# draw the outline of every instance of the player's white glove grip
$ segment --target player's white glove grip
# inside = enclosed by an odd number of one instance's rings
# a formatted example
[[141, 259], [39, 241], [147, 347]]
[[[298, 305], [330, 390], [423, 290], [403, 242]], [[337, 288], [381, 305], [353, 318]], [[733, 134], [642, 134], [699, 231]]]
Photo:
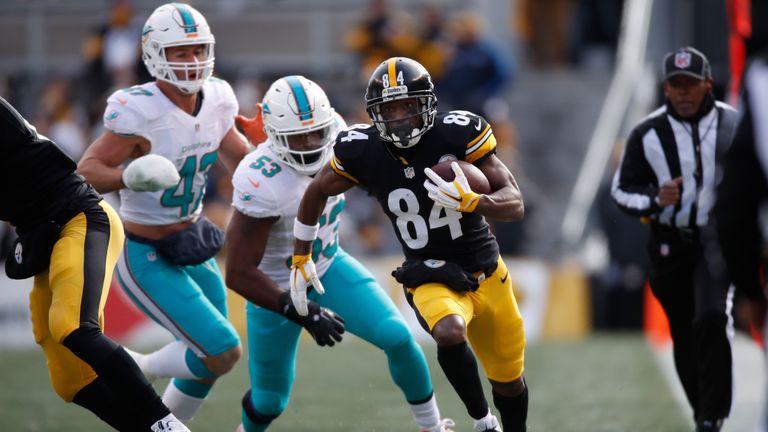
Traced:
[[163, 190], [178, 184], [180, 177], [176, 168], [172, 162], [165, 157], [155, 154], [149, 154], [136, 159], [128, 165], [122, 174], [122, 178], [123, 182], [127, 188], [138, 192], [151, 191], [151, 192]]
[[299, 315], [304, 316], [308, 315], [308, 302], [306, 293], [309, 286], [312, 285], [319, 294], [324, 294], [324, 288], [319, 279], [311, 254], [305, 255], [294, 255], [292, 258], [292, 263], [289, 284], [290, 282], [290, 294], [292, 302]]
[[456, 161], [450, 163], [456, 177], [451, 183], [444, 180], [430, 168], [425, 168], [424, 171], [429, 179], [425, 181], [424, 186], [428, 192], [428, 196], [439, 205], [448, 209], [463, 212], [473, 212], [479, 203], [480, 195], [472, 191], [464, 174]]

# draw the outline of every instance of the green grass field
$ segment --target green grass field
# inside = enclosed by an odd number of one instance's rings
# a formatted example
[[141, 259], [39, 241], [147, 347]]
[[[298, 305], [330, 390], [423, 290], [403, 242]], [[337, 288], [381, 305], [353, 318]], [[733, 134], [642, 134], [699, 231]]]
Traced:
[[[575, 342], [543, 342], [528, 346], [526, 362], [526, 375], [530, 388], [529, 431], [534, 432], [572, 432], [686, 431], [690, 428], [657, 368], [649, 349], [640, 334], [595, 335], [587, 340]], [[412, 431], [416, 429], [399, 391], [389, 379], [385, 358], [379, 351], [355, 339], [340, 346], [322, 349], [309, 343], [301, 344], [296, 383], [290, 407], [273, 425], [273, 431]], [[0, 431], [100, 431], [108, 429], [93, 416], [77, 406], [61, 402], [50, 388], [42, 352], [35, 351], [0, 351]], [[240, 401], [248, 382], [246, 362], [243, 358], [233, 372], [222, 378], [191, 426], [194, 432], [234, 431], [240, 417]], [[443, 416], [455, 419], [460, 432], [471, 431], [471, 422], [437, 365], [434, 344], [423, 347], [430, 362], [436, 392]], [[165, 384], [158, 382], [158, 390]]]

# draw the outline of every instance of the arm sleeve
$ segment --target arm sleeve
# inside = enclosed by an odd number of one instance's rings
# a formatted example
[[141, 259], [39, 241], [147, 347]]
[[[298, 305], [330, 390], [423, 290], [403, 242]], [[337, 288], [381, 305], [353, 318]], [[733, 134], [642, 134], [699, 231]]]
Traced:
[[619, 166], [613, 177], [611, 189], [611, 196], [616, 204], [626, 213], [636, 216], [648, 216], [656, 213], [661, 209], [656, 200], [658, 192], [658, 182], [655, 174], [645, 156], [642, 143], [642, 137], [636, 128], [630, 135]]
[[761, 236], [758, 224], [758, 213], [761, 199], [767, 191], [765, 175], [761, 169], [755, 149], [754, 135], [751, 110], [748, 101], [744, 104], [745, 111], [737, 129], [734, 141], [722, 159], [722, 178], [717, 188], [717, 199], [713, 210], [716, 223], [718, 237], [729, 276], [736, 288], [750, 298], [760, 298], [764, 295], [759, 270], [761, 263]]
[[497, 143], [490, 124], [481, 116], [470, 113], [470, 126], [462, 127], [461, 132], [466, 135], [469, 130], [468, 142], [465, 149], [464, 160], [474, 164], [478, 164], [483, 160], [492, 154], [495, 154]]
[[268, 185], [264, 182], [259, 183], [248, 177], [240, 165], [232, 178], [233, 189], [232, 200], [232, 206], [241, 213], [253, 218], [282, 217], [284, 213], [278, 208], [277, 199]]
[[112, 96], [108, 101], [103, 120], [105, 128], [118, 135], [127, 136], [145, 136], [145, 132], [147, 128], [147, 122], [146, 117], [127, 105], [114, 100]]
[[350, 140], [344, 137], [359, 137], [367, 142], [371, 137], [356, 130], [358, 125], [353, 126], [355, 127], [340, 132], [337, 136], [333, 156], [330, 161], [331, 169], [337, 174], [357, 184], [360, 184], [362, 177], [360, 173], [361, 169], [358, 165], [357, 157], [366, 147], [354, 138]]
[[239, 103], [230, 84], [226, 81], [219, 79], [214, 83], [222, 86], [223, 102], [220, 108], [223, 112], [221, 117], [225, 122], [225, 130], [229, 130], [234, 125], [235, 117], [239, 112]]

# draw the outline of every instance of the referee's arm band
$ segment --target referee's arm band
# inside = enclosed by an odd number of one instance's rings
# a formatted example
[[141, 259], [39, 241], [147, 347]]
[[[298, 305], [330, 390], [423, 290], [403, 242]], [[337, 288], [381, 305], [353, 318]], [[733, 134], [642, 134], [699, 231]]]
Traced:
[[303, 224], [296, 217], [294, 220], [293, 233], [295, 238], [299, 240], [306, 241], [314, 241], [317, 237], [318, 232], [319, 228], [319, 223], [312, 226]]

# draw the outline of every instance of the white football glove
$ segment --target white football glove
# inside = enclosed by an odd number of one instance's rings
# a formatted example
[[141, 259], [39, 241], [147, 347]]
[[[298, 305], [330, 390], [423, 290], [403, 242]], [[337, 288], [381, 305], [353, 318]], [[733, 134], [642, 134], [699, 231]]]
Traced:
[[424, 171], [429, 179], [425, 181], [424, 186], [428, 192], [428, 196], [439, 205], [448, 209], [463, 212], [473, 212], [477, 206], [480, 200], [480, 195], [472, 191], [464, 173], [459, 166], [457, 162], [454, 161], [450, 164], [455, 174], [455, 178], [451, 183], [444, 180], [430, 168], [425, 168]]
[[172, 162], [165, 157], [155, 154], [148, 154], [136, 159], [126, 167], [122, 174], [122, 178], [123, 182], [127, 188], [138, 192], [151, 191], [151, 192], [163, 190], [178, 184], [180, 177], [176, 168]]
[[294, 255], [292, 258], [292, 263], [289, 283], [291, 300], [299, 315], [304, 316], [308, 315], [308, 310], [307, 289], [311, 284], [319, 294], [324, 294], [324, 288], [319, 279], [316, 268], [310, 253], [306, 255]]

